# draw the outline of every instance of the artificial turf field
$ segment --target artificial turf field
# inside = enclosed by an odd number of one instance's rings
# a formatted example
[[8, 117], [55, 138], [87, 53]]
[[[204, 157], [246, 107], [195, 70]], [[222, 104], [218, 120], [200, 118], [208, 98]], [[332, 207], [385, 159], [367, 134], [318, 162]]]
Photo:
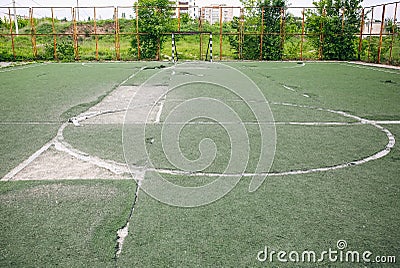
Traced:
[[[377, 127], [326, 110], [341, 111], [367, 120], [386, 121], [381, 125], [398, 139], [400, 135], [400, 71], [347, 63], [231, 62], [225, 64], [240, 71], [254, 82], [268, 101], [276, 124], [276, 153], [270, 172], [278, 175], [268, 177], [257, 191], [249, 193], [250, 177], [243, 177], [229, 194], [210, 204], [194, 208], [183, 208], [166, 205], [140, 191], [122, 253], [115, 259], [116, 233], [125, 223], [130, 211], [137, 187], [133, 180], [106, 180], [102, 178], [91, 180], [59, 180], [2, 181], [0, 185], [0, 267], [19, 267], [55, 266], [70, 267], [264, 267], [316, 267], [396, 267], [396, 264], [329, 262], [306, 263], [279, 262], [275, 256], [274, 262], [259, 262], [256, 255], [267, 246], [271, 250], [297, 251], [312, 250], [318, 253], [330, 248], [337, 249], [336, 241], [347, 240], [347, 250], [371, 251], [374, 256], [399, 256], [400, 248], [399, 224], [400, 220], [399, 178], [400, 154], [398, 143], [384, 157], [361, 164], [333, 170], [291, 175], [284, 172], [336, 166], [367, 158], [384, 149], [388, 142], [388, 136]], [[162, 63], [152, 62], [133, 63], [37, 64], [0, 69], [0, 145], [0, 177], [4, 176], [55, 136], [63, 123], [94, 105], [119, 86], [139, 86], [154, 74], [169, 68], [158, 69]], [[91, 155], [124, 163], [123, 126], [116, 124], [93, 124], [75, 127], [71, 124], [64, 129], [64, 138], [73, 146]], [[188, 87], [168, 93], [161, 116], [161, 121], [183, 101], [199, 96], [224, 99], [229, 106], [237, 110], [249, 134], [250, 149], [257, 152], [260, 147], [259, 134], [250, 111], [237, 100], [211, 86], [204, 88]], [[229, 155], [229, 141], [224, 130], [215, 125], [193, 124], [182, 130], [181, 149], [189, 159], [199, 158], [198, 145], [202, 138], [213, 139], [218, 149], [215, 161], [205, 169], [206, 173], [221, 173]], [[149, 126], [148, 130], [157, 140], [148, 148], [156, 168], [169, 169], [174, 168], [162, 154], [162, 147], [157, 138], [161, 135], [162, 125]], [[168, 180], [177, 184], [194, 186], [207, 183], [213, 179], [208, 176], [191, 177], [182, 175], [166, 175]], [[251, 153], [246, 172], [254, 172], [258, 154]], [[291, 124], [287, 122], [308, 123], [318, 122], [327, 123], [318, 125]], [[166, 62], [163, 67], [173, 67]]]

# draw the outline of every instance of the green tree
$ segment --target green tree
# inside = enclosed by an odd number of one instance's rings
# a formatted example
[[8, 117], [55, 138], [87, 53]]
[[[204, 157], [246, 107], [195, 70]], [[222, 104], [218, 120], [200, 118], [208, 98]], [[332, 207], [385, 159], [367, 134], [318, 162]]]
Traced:
[[386, 31], [391, 34], [395, 34], [398, 33], [398, 29], [399, 30], [397, 25], [396, 22], [395, 24], [393, 19], [387, 19], [385, 25]]
[[[259, 59], [261, 54], [260, 51], [261, 31], [265, 32], [262, 38], [262, 59], [267, 60], [279, 60], [282, 58], [283, 50], [283, 38], [280, 34], [282, 31], [282, 23], [285, 18], [282, 15], [281, 11], [285, 8], [286, 0], [242, 0], [242, 2], [246, 8], [244, 20], [242, 23], [239, 18], [235, 18], [231, 25], [233, 29], [237, 29], [238, 35], [230, 37], [231, 46], [235, 49], [237, 54], [242, 54], [243, 59], [254, 60]], [[264, 15], [262, 14], [262, 10], [264, 10]], [[265, 23], [261, 23], [263, 19]], [[264, 26], [262, 30], [262, 25]]]
[[321, 52], [321, 56], [325, 59], [330, 60], [352, 60], [356, 58], [357, 52], [357, 33], [359, 33], [361, 17], [360, 12], [362, 0], [321, 0], [318, 2], [314, 2], [315, 10], [312, 10], [307, 13], [307, 30], [310, 35], [310, 39], [314, 47]]
[[284, 56], [285, 58], [294, 59], [298, 59], [300, 56], [301, 37], [298, 34], [302, 32], [302, 18], [300, 17], [294, 17], [293, 15], [289, 14], [286, 16], [285, 23], [285, 35]]
[[[142, 59], [159, 59], [158, 51], [162, 49], [166, 36], [162, 34], [164, 33], [172, 31], [172, 14], [171, 2], [168, 0], [138, 0], [137, 4], [138, 6], [138, 14], [139, 18], [138, 23], [138, 31], [145, 34], [140, 36], [140, 54]], [[132, 40], [132, 51], [136, 56], [138, 52], [137, 49], [138, 45], [136, 35]]]
[[286, 0], [273, 0], [271, 1], [264, 1], [260, 3], [260, 7], [264, 9], [264, 33], [268, 33], [263, 36], [263, 59], [268, 60], [281, 60], [283, 52], [283, 41], [284, 36], [282, 36], [283, 32], [284, 23], [286, 19], [284, 13], [281, 12], [284, 10], [286, 4]]

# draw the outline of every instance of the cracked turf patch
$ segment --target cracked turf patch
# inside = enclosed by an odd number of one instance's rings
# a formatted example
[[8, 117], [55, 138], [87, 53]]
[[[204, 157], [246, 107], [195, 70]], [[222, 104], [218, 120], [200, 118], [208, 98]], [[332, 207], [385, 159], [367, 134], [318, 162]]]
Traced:
[[46, 180], [69, 179], [131, 179], [131, 174], [122, 175], [118, 175], [88, 162], [82, 161], [66, 153], [57, 150], [51, 147], [34, 160], [33, 162], [14, 176], [13, 180]]

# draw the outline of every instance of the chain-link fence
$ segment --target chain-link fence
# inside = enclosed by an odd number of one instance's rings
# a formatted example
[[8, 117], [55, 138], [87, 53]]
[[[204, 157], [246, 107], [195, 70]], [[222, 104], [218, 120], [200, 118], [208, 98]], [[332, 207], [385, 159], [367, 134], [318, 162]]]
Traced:
[[[387, 4], [363, 8], [284, 7], [259, 6], [255, 7], [232, 7], [223, 5], [203, 7], [185, 5], [169, 7], [167, 11], [156, 7], [131, 6], [125, 7], [56, 7], [19, 7], [15, 9], [6, 7], [0, 8], [0, 61], [53, 60], [65, 61], [84, 60], [163, 60], [171, 58], [171, 33], [175, 34], [176, 48], [180, 59], [202, 60], [206, 58], [210, 32], [212, 33], [214, 48], [214, 60], [358, 60], [395, 65], [400, 65], [399, 7], [400, 1]], [[163, 13], [162, 22], [155, 20], [154, 25], [148, 25], [148, 18]], [[152, 28], [159, 29], [153, 33]]]

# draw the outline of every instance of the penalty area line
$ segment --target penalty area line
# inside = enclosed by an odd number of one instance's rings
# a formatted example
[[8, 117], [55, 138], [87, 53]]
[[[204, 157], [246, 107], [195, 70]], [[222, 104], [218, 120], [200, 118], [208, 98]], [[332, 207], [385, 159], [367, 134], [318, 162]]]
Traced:
[[[400, 69], [396, 68], [396, 66], [392, 66], [373, 64], [357, 62], [348, 62], [346, 63], [342, 63], [346, 66], [349, 66], [355, 68], [364, 69], [382, 72], [387, 73], [400, 75]], [[389, 71], [389, 70], [393, 70], [394, 71]], [[397, 72], [395, 71], [398, 70]]]
[[400, 123], [400, 121], [382, 120], [384, 121], [371, 121], [374, 123], [379, 125], [383, 124], [381, 125], [399, 125]]
[[[0, 68], [0, 74], [1, 73], [10, 72], [19, 70], [23, 70], [25, 69], [37, 67], [47, 65], [46, 63], [42, 63], [40, 64], [32, 64], [20, 65], [11, 67], [7, 67]], [[5, 70], [1, 70], [1, 69], [5, 68], [3, 69]]]

